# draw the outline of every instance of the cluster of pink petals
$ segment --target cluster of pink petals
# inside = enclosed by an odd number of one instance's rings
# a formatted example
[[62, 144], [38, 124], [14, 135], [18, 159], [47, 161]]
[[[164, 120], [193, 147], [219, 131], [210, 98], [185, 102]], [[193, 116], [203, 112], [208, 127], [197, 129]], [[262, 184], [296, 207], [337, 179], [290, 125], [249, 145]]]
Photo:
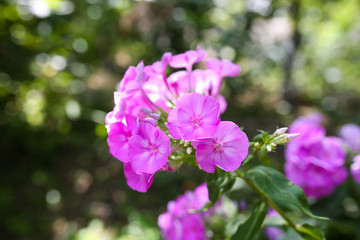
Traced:
[[190, 191], [185, 192], [185, 194], [180, 196], [174, 201], [170, 201], [167, 206], [167, 211], [159, 216], [158, 220], [158, 224], [161, 230], [162, 236], [167, 240], [185, 240], [189, 239], [198, 240], [203, 240], [208, 239], [205, 235], [205, 227], [203, 222], [203, 218], [201, 213], [197, 213], [196, 210], [199, 210], [209, 201], [208, 196], [208, 190], [206, 184], [203, 184], [198, 187], [192, 192]]
[[330, 195], [338, 185], [342, 184], [346, 180], [347, 172], [344, 166], [346, 159], [346, 154], [341, 139], [334, 137], [325, 137], [325, 129], [321, 126], [322, 116], [319, 114], [313, 114], [297, 119], [289, 128], [289, 133], [300, 133], [301, 135], [293, 141], [289, 142], [285, 150], [286, 163], [285, 164], [285, 173], [290, 180], [303, 188], [306, 195], [317, 199], [323, 197]]
[[[240, 71], [239, 66], [227, 60], [209, 59], [205, 62], [208, 69], [203, 70], [197, 69], [193, 70], [194, 64], [204, 60], [207, 53], [199, 47], [195, 50], [191, 50], [177, 55], [166, 52], [160, 60], [146, 67], [142, 61], [135, 67], [129, 67], [119, 85], [119, 90], [114, 93], [114, 101], [115, 105], [112, 111], [107, 114], [105, 120], [108, 133], [108, 144], [112, 155], [124, 163], [124, 172], [129, 186], [135, 190], [142, 192], [147, 191], [153, 181], [153, 175], [159, 171], [174, 170], [169, 167], [168, 159], [171, 154], [170, 136], [175, 139], [181, 139], [188, 141], [198, 142], [199, 149], [197, 155], [200, 167], [206, 171], [213, 172], [216, 166], [228, 171], [238, 168], [247, 154], [248, 142], [246, 135], [233, 123], [231, 127], [239, 136], [231, 135], [231, 139], [223, 140], [219, 128], [223, 131], [228, 128], [229, 123], [220, 123], [219, 115], [226, 110], [226, 101], [220, 93], [223, 78], [236, 76]], [[157, 124], [162, 114], [168, 114], [166, 125], [168, 129], [160, 128]], [[166, 71], [168, 66], [179, 70], [167, 76]], [[212, 155], [211, 159], [204, 161], [204, 154]], [[175, 103], [175, 107], [171, 108], [171, 103]], [[162, 121], [160, 126], [164, 126]]]
[[[219, 220], [229, 221], [229, 213], [224, 209], [230, 206], [224, 201], [224, 197], [220, 198], [217, 203], [206, 211], [197, 211], [205, 207], [203, 206], [209, 202], [208, 189], [205, 183], [198, 187], [193, 191], [186, 191], [183, 195], [179, 196], [176, 200], [168, 202], [166, 212], [161, 214], [158, 219], [158, 224], [161, 230], [161, 234], [165, 240], [207, 240], [206, 233], [206, 225], [210, 223], [212, 218], [215, 218], [219, 223]], [[233, 203], [234, 207], [237, 206]]]

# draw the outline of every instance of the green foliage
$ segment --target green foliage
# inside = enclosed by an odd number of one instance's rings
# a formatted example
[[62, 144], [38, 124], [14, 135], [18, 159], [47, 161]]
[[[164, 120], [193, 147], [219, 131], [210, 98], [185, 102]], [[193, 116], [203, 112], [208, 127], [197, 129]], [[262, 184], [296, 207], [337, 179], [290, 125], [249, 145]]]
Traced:
[[300, 234], [304, 239], [305, 240], [323, 240], [325, 239], [323, 233], [317, 228], [308, 224], [303, 224], [299, 229]]
[[211, 174], [207, 174], [207, 188], [208, 186], [210, 205], [206, 207], [208, 207], [214, 204], [218, 201], [222, 194], [223, 194], [227, 192], [231, 189], [235, 182], [236, 178], [229, 173], [226, 172], [218, 168], [217, 167], [215, 173]]
[[312, 214], [308, 207], [307, 199], [302, 189], [291, 182], [281, 173], [274, 169], [268, 167], [262, 166], [258, 166], [248, 171], [245, 175], [245, 178], [249, 180], [253, 184], [260, 190], [261, 196], [265, 196], [271, 206], [276, 210], [280, 210], [285, 212], [290, 210], [294, 210], [294, 206], [309, 216], [313, 218], [322, 220], [326, 220], [327, 218], [316, 216]]
[[232, 235], [231, 240], [253, 240], [261, 228], [263, 222], [269, 209], [269, 206], [264, 202], [258, 202], [254, 207], [249, 217], [244, 223], [240, 224], [237, 230], [233, 236]]

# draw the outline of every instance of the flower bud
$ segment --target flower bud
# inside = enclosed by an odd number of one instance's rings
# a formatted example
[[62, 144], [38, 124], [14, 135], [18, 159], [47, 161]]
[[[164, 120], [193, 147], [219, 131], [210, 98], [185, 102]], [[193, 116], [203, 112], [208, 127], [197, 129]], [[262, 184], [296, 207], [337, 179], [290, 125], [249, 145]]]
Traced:
[[160, 118], [160, 114], [156, 113], [150, 113], [149, 116], [154, 119], [157, 120], [161, 119]]
[[144, 117], [144, 122], [149, 123], [153, 126], [156, 127], [157, 125], [157, 121], [154, 119], [150, 117], [146, 117], [145, 119]]
[[274, 135], [281, 135], [285, 133], [287, 133], [285, 132], [289, 129], [286, 127], [282, 127], [284, 128], [280, 128], [276, 130], [273, 134]]

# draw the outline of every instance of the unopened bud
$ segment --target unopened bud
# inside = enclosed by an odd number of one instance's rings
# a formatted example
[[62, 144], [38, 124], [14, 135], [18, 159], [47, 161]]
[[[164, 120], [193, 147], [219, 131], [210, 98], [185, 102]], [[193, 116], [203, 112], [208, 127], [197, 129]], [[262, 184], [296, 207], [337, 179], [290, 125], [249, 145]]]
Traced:
[[260, 146], [259, 142], [255, 142], [254, 147], [257, 148]]
[[276, 130], [273, 134], [274, 135], [280, 135], [286, 133], [286, 131], [289, 129], [286, 127], [282, 127], [284, 128], [280, 128]]
[[161, 119], [160, 118], [160, 114], [156, 113], [150, 113], [149, 116], [154, 119], [157, 120]]
[[189, 146], [186, 150], [187, 154], [191, 154], [192, 150], [191, 146], [190, 148]]
[[272, 149], [271, 145], [266, 145], [266, 148], [267, 152], [271, 152], [272, 150]]
[[293, 134], [289, 134], [287, 135], [288, 141], [292, 141], [293, 140], [299, 136], [300, 136], [300, 133], [291, 133]]
[[146, 117], [145, 119], [144, 117], [144, 122], [149, 123], [153, 126], [156, 127], [157, 125], [157, 121], [154, 119], [150, 117]]
[[141, 108], [141, 110], [144, 114], [148, 115], [148, 114], [152, 113], [152, 110], [147, 108]]

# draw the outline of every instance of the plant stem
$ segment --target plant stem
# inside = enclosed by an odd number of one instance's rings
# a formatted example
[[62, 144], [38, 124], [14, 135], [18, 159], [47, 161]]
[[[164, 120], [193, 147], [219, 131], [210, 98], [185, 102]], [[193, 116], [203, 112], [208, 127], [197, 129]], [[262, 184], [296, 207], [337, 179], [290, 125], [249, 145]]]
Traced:
[[235, 170], [236, 175], [240, 178], [244, 180], [257, 194], [275, 210], [276, 210], [288, 224], [298, 232], [299, 232], [298, 226], [284, 213], [272, 200], [268, 198], [264, 192], [260, 189], [251, 181], [245, 177], [244, 173], [239, 170]]

